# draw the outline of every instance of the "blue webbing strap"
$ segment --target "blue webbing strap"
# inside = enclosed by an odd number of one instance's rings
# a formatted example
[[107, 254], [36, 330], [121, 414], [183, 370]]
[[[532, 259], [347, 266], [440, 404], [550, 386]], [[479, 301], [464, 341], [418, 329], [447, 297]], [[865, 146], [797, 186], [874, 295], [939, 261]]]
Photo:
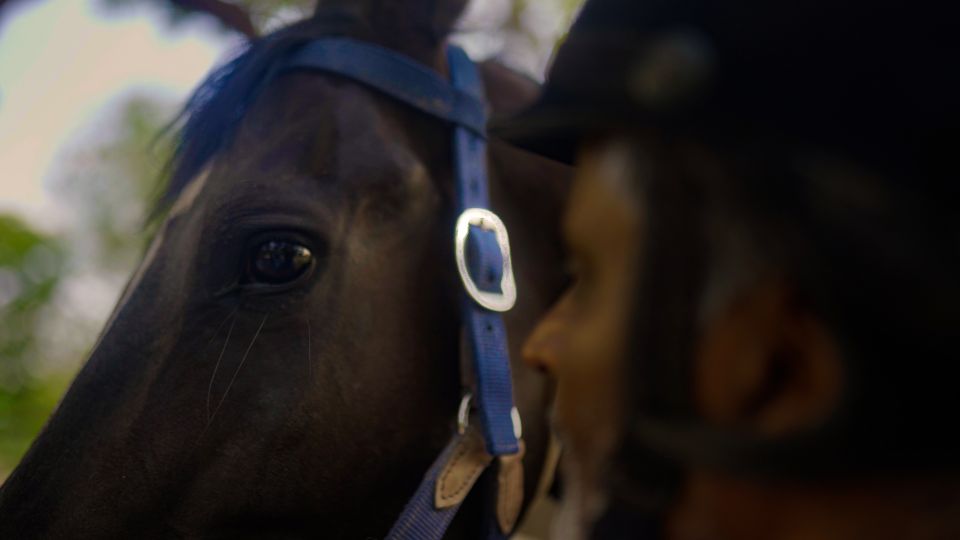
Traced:
[[[462, 314], [473, 359], [476, 384], [476, 399], [488, 452], [494, 456], [517, 453], [519, 446], [512, 421], [513, 395], [506, 331], [500, 313], [489, 311], [464, 295]], [[486, 141], [458, 124], [454, 129], [455, 176], [457, 191], [458, 213], [470, 208], [490, 208], [486, 164]], [[479, 289], [500, 293], [500, 283], [503, 271], [503, 261], [495, 233], [472, 226], [468, 240], [468, 268]], [[484, 98], [483, 84], [476, 66], [460, 48], [449, 47], [448, 58], [452, 85], [482, 102]]]
[[285, 60], [284, 69], [314, 69], [340, 75], [373, 88], [427, 114], [466, 128], [479, 135], [484, 136], [486, 127], [486, 114], [483, 101], [451, 85], [433, 70], [407, 57], [385, 48], [348, 38], [328, 37], [311, 41], [295, 51]]
[[460, 504], [441, 509], [437, 509], [434, 504], [435, 498], [435, 485], [437, 480], [450, 458], [461, 437], [457, 434], [448, 444], [428, 470], [413, 497], [407, 504], [399, 519], [395, 522], [386, 538], [390, 540], [417, 540], [440, 539], [450, 524], [459, 508]]
[[[453, 124], [453, 142], [458, 214], [469, 208], [489, 208], [485, 134], [486, 116], [483, 83], [477, 68], [461, 49], [451, 46], [448, 52], [451, 84], [432, 70], [394, 51], [347, 38], [329, 37], [309, 42], [291, 54], [283, 69], [312, 69], [343, 76], [377, 90], [427, 114]], [[505, 327], [500, 313], [485, 309], [465, 293], [462, 304], [462, 318], [473, 359], [476, 403], [486, 450], [493, 457], [519, 452], [519, 442], [514, 430], [512, 385]], [[424, 540], [441, 539], [460, 505], [442, 509], [434, 508], [437, 478], [446, 465], [460, 437], [456, 435], [433, 464], [387, 537], [392, 540], [409, 539]], [[499, 294], [504, 262], [496, 232], [471, 225], [466, 244], [468, 270], [478, 289]], [[486, 536], [492, 540], [505, 539], [492, 512]]]
[[[477, 403], [487, 452], [494, 456], [519, 452], [519, 442], [515, 434], [511, 413], [513, 406], [511, 376], [505, 326], [500, 314], [483, 308], [465, 294], [462, 303], [462, 314], [473, 359]], [[456, 509], [436, 510], [434, 504], [436, 478], [448, 461], [450, 447], [434, 463], [387, 538], [391, 540], [414, 538], [420, 540], [441, 539]], [[482, 137], [461, 125], [454, 125], [454, 156], [458, 212], [471, 208], [489, 208], [489, 198], [486, 165], [486, 144]], [[503, 258], [495, 233], [472, 226], [467, 241], [468, 268], [479, 289], [499, 293], [503, 269]], [[450, 46], [448, 58], [453, 86], [464, 91], [479, 101], [483, 102], [483, 85], [476, 67], [462, 50]], [[488, 512], [490, 518], [486, 525], [486, 537], [491, 540], [506, 538], [497, 525], [494, 512]], [[417, 531], [416, 536], [406, 536], [415, 526]]]
[[[441, 539], [458, 511], [462, 502], [440, 509], [435, 507], [435, 487], [438, 480], [463, 436], [458, 434], [454, 436], [428, 470], [413, 497], [407, 504], [399, 519], [395, 522], [387, 536], [386, 540], [437, 540]], [[501, 532], [496, 518], [495, 507], [496, 501], [491, 497], [487, 497], [489, 506], [486, 512], [488, 516], [484, 523], [484, 537], [488, 540], [504, 540], [508, 537]]]
[[[426, 113], [452, 123], [458, 212], [471, 208], [489, 208], [486, 160], [484, 93], [482, 79], [475, 65], [461, 49], [451, 46], [447, 55], [452, 79], [450, 84], [433, 70], [389, 49], [347, 38], [331, 37], [314, 40], [294, 51], [284, 64], [284, 69], [314, 69], [346, 77], [380, 91]], [[505, 329], [500, 314], [483, 308], [469, 298], [464, 298], [462, 312], [474, 363], [477, 391], [476, 398], [488, 451], [493, 456], [516, 453], [519, 448], [513, 429], [511, 410], [513, 406], [511, 381]], [[473, 226], [468, 238], [470, 271], [479, 289], [498, 292], [503, 270], [501, 254], [495, 233]]]
[[[505, 328], [501, 315], [483, 308], [465, 294], [462, 303], [462, 314], [474, 366], [477, 404], [487, 452], [495, 456], [519, 452], [519, 443], [515, 434], [511, 413], [513, 405], [511, 376]], [[458, 507], [439, 510], [433, 507], [437, 476], [447, 463], [450, 449], [457, 440], [456, 436], [449, 447], [433, 464], [387, 537], [388, 540], [433, 540], [442, 538]], [[473, 208], [489, 208], [489, 200], [486, 164], [486, 145], [483, 138], [461, 125], [455, 125], [453, 143], [458, 212]], [[472, 226], [467, 241], [468, 268], [479, 289], [499, 293], [503, 267], [503, 259], [495, 233]], [[483, 98], [482, 81], [475, 66], [461, 49], [450, 47], [448, 55], [452, 84], [481, 102]], [[499, 540], [507, 538], [496, 523], [495, 513], [491, 511], [486, 522], [485, 536], [490, 540]], [[409, 530], [417, 533], [409, 537]]]

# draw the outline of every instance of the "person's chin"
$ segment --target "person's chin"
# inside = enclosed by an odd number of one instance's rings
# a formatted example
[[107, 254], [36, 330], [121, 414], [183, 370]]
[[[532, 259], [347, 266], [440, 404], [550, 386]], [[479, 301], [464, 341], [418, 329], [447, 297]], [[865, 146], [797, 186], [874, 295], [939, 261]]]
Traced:
[[607, 497], [597, 482], [598, 476], [592, 473], [586, 465], [565, 444], [560, 460], [559, 471], [562, 476], [563, 486], [558, 509], [553, 525], [550, 538], [554, 540], [584, 540], [588, 538], [591, 524], [601, 515], [607, 504]]

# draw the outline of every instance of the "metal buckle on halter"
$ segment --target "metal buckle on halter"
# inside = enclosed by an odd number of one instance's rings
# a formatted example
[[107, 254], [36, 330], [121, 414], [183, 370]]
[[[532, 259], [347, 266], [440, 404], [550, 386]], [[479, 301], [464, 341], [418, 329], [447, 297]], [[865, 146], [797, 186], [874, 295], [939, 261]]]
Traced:
[[[457, 430], [460, 435], [464, 434], [469, 426], [469, 418], [471, 413], [472, 397], [472, 393], [468, 392], [463, 395], [458, 409], [457, 420]], [[517, 407], [511, 407], [511, 418], [514, 434], [517, 439], [522, 439], [522, 421]]]
[[[508, 234], [505, 226], [496, 214], [486, 209], [480, 208], [467, 208], [458, 218], [455, 231], [455, 254], [457, 265], [462, 282], [469, 296], [479, 305], [489, 310], [497, 312], [505, 312], [511, 309], [516, 301], [516, 287], [512, 267]], [[500, 284], [501, 292], [495, 292], [483, 291], [478, 288], [469, 271], [466, 258], [466, 242], [472, 225], [495, 233], [503, 262], [503, 270]]]

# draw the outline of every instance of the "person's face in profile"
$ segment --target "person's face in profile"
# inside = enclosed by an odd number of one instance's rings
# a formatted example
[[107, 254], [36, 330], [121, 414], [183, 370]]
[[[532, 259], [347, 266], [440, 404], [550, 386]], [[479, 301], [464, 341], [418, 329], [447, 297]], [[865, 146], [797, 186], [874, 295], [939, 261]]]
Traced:
[[[526, 362], [548, 372], [558, 382], [553, 425], [563, 445], [563, 507], [552, 538], [579, 539], [606, 508], [606, 474], [618, 449], [626, 417], [624, 392], [630, 392], [625, 346], [629, 345], [634, 302], [653, 301], [637, 297], [636, 285], [641, 272], [648, 271], [640, 254], [648, 233], [646, 207], [658, 203], [645, 198], [638, 186], [665, 179], [645, 177], [644, 142], [611, 138], [587, 146], [582, 150], [564, 223], [564, 233], [577, 281], [535, 328], [523, 349]], [[744, 256], [741, 243], [750, 239], [719, 197], [714, 197], [705, 218], [712, 219], [711, 253], [719, 261], [745, 273], [730, 274], [718, 263], [708, 268], [707, 290], [719, 291], [689, 316], [697, 316], [690, 385], [697, 414], [714, 429], [747, 432], [755, 439], [774, 439], [805, 431], [826, 419], [841, 396], [843, 376], [840, 349], [828, 326], [798, 298], [796, 286], [776, 267], [750, 266], [763, 251]], [[744, 479], [724, 472], [690, 466], [682, 495], [670, 512], [671, 538], [698, 538], [699, 531], [731, 530], [727, 538], [762, 538], [767, 532], [761, 523], [748, 517], [777, 496], [786, 501], [794, 492], [773, 493], [760, 483], [744, 491]], [[751, 524], [750, 531], [739, 530], [743, 523]], [[671, 306], [652, 306], [666, 311]]]
[[621, 415], [621, 366], [633, 289], [635, 266], [639, 245], [637, 234], [641, 219], [640, 206], [633, 189], [635, 172], [629, 143], [611, 139], [589, 145], [582, 151], [564, 223], [564, 233], [570, 254], [575, 284], [540, 322], [527, 341], [524, 351], [525, 361], [551, 374], [557, 382], [554, 424], [563, 445], [564, 501], [563, 534], [576, 537], [583, 533], [571, 532], [598, 512], [604, 503], [597, 481], [617, 441]]

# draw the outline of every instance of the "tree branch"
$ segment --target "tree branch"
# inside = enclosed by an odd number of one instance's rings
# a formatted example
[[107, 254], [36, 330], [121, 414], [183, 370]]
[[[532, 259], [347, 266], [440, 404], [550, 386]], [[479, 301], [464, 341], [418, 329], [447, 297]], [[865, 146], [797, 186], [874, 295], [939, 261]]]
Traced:
[[229, 29], [242, 33], [250, 39], [258, 38], [258, 33], [248, 13], [241, 7], [222, 0], [168, 0], [173, 4], [183, 9], [207, 14], [212, 16]]

